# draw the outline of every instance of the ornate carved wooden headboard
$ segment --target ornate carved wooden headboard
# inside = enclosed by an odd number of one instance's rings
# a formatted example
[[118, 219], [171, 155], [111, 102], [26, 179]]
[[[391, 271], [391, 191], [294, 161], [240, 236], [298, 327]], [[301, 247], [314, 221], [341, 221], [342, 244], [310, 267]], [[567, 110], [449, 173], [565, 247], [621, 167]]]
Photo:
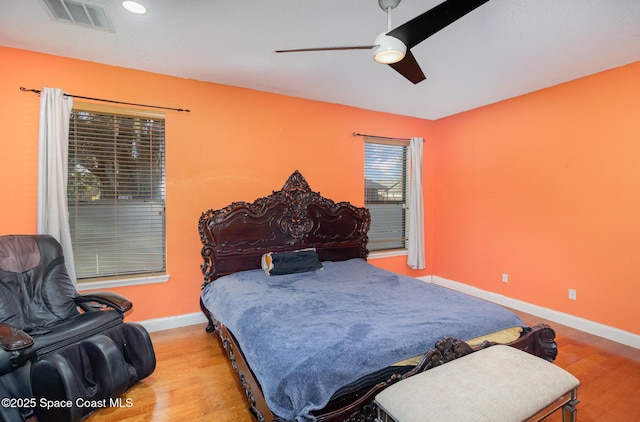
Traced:
[[275, 191], [269, 196], [256, 199], [253, 203], [235, 202], [223, 208], [204, 212], [199, 220], [199, 232], [203, 247], [201, 252], [204, 260], [202, 267], [205, 285], [219, 277], [239, 271], [261, 268], [261, 257], [265, 252], [285, 251], [315, 247], [321, 261], [339, 261], [354, 258], [366, 258], [368, 254], [367, 243], [370, 224], [370, 214], [368, 209], [354, 206], [347, 202], [335, 202], [312, 191], [303, 176], [296, 170], [288, 179], [280, 191]]

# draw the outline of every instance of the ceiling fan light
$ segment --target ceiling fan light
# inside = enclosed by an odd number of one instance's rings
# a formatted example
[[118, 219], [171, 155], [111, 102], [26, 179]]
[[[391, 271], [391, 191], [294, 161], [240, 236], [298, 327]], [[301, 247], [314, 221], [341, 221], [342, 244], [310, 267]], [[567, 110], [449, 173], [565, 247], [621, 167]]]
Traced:
[[128, 11], [135, 14], [139, 14], [141, 15], [146, 13], [147, 11], [146, 7], [142, 4], [136, 1], [128, 0], [124, 0], [126, 1], [122, 1], [122, 6]]
[[397, 38], [388, 35], [384, 32], [377, 36], [374, 43], [376, 46], [373, 50], [374, 54], [374, 58], [377, 62], [385, 64], [391, 64], [396, 63], [402, 60], [406, 53], [406, 47], [404, 43]]

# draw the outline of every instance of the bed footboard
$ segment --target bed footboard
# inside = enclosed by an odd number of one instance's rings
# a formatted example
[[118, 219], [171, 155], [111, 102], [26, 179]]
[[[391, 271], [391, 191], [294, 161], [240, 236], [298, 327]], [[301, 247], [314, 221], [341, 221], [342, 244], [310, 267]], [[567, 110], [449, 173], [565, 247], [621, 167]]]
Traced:
[[[353, 401], [340, 407], [340, 403], [334, 404], [330, 403], [322, 412], [315, 413], [318, 422], [376, 422], [377, 410], [373, 402], [376, 395], [389, 386], [401, 380], [446, 363], [481, 349], [494, 345], [495, 343], [486, 342], [477, 348], [472, 348], [463, 341], [453, 338], [444, 338], [436, 343], [435, 348], [428, 351], [416, 367], [404, 375], [394, 374], [386, 381], [377, 384], [369, 390], [357, 393], [352, 396]], [[553, 361], [557, 355], [557, 345], [555, 341], [555, 332], [548, 324], [539, 324], [531, 328], [527, 328], [520, 338], [509, 345], [549, 361]]]
[[[377, 384], [368, 390], [357, 393], [351, 396], [353, 401], [347, 404], [347, 399], [342, 400], [343, 403], [330, 403], [322, 412], [314, 413], [317, 418], [318, 422], [376, 422], [377, 410], [373, 402], [376, 395], [389, 386], [401, 380], [425, 371], [481, 349], [492, 346], [497, 343], [485, 342], [477, 348], [472, 348], [465, 342], [451, 337], [447, 337], [437, 342], [434, 348], [428, 351], [416, 367], [403, 375], [397, 374], [393, 375], [387, 380]], [[509, 344], [511, 346], [552, 362], [556, 357], [558, 352], [555, 340], [555, 332], [548, 324], [539, 324], [523, 332], [519, 339]]]
[[[427, 351], [418, 365], [413, 369], [403, 375], [395, 374], [385, 381], [331, 402], [323, 409], [314, 413], [318, 422], [375, 422], [377, 414], [377, 410], [373, 402], [377, 394], [389, 386], [401, 380], [443, 364], [480, 349], [492, 346], [493, 343], [486, 342], [474, 350], [463, 341], [452, 338], [445, 338], [438, 341], [433, 349]], [[219, 338], [232, 365], [239, 378], [246, 395], [249, 405], [249, 410], [258, 422], [293, 422], [281, 418], [273, 414], [269, 408], [263, 395], [259, 384], [245, 361], [244, 357], [232, 334], [220, 323], [214, 318], [201, 301], [201, 308], [209, 322], [206, 328], [207, 333], [217, 333]], [[509, 345], [549, 361], [553, 361], [557, 354], [557, 348], [554, 331], [548, 324], [540, 324], [526, 330], [520, 338]]]
[[556, 359], [558, 351], [557, 350], [557, 345], [555, 341], [555, 332], [548, 324], [538, 324], [532, 328], [518, 339], [510, 344], [512, 346], [549, 361], [552, 362]]

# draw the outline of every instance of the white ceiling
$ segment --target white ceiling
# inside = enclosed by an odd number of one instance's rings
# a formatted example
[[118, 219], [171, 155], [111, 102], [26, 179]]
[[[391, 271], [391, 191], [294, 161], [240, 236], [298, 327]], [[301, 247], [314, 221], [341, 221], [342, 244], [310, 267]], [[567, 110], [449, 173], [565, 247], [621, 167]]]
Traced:
[[[137, 16], [124, 11], [119, 0], [92, 0], [94, 4], [106, 5], [115, 33], [111, 33], [53, 21], [41, 0], [0, 0], [0, 45], [177, 76], [410, 116], [436, 119], [640, 60], [640, 0], [492, 0], [411, 49], [428, 79], [414, 86], [388, 66], [375, 63], [370, 51], [364, 50], [275, 54], [275, 49], [372, 44], [376, 35], [386, 29], [386, 15], [373, 0], [139, 0], [149, 8], [147, 15]], [[404, 0], [392, 13], [392, 25], [398, 26], [438, 4], [443, 0]]]

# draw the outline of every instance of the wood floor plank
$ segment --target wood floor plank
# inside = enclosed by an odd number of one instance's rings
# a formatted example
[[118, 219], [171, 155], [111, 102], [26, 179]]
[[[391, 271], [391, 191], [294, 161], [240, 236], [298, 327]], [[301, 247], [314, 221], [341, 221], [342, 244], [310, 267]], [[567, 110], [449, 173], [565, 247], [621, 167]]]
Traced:
[[[244, 392], [216, 336], [205, 333], [204, 324], [151, 333], [158, 362], [154, 373], [124, 394], [123, 400], [130, 399], [131, 407], [100, 409], [87, 418], [84, 422], [109, 422], [116, 420], [127, 422], [171, 422], [175, 421], [252, 422], [256, 421], [248, 410]], [[557, 365], [566, 369], [580, 379], [578, 418], [579, 422], [640, 421], [640, 350], [626, 346], [520, 312], [515, 311], [528, 325], [546, 321], [556, 330], [558, 347]], [[546, 418], [546, 422], [561, 422], [561, 414], [557, 412]]]

